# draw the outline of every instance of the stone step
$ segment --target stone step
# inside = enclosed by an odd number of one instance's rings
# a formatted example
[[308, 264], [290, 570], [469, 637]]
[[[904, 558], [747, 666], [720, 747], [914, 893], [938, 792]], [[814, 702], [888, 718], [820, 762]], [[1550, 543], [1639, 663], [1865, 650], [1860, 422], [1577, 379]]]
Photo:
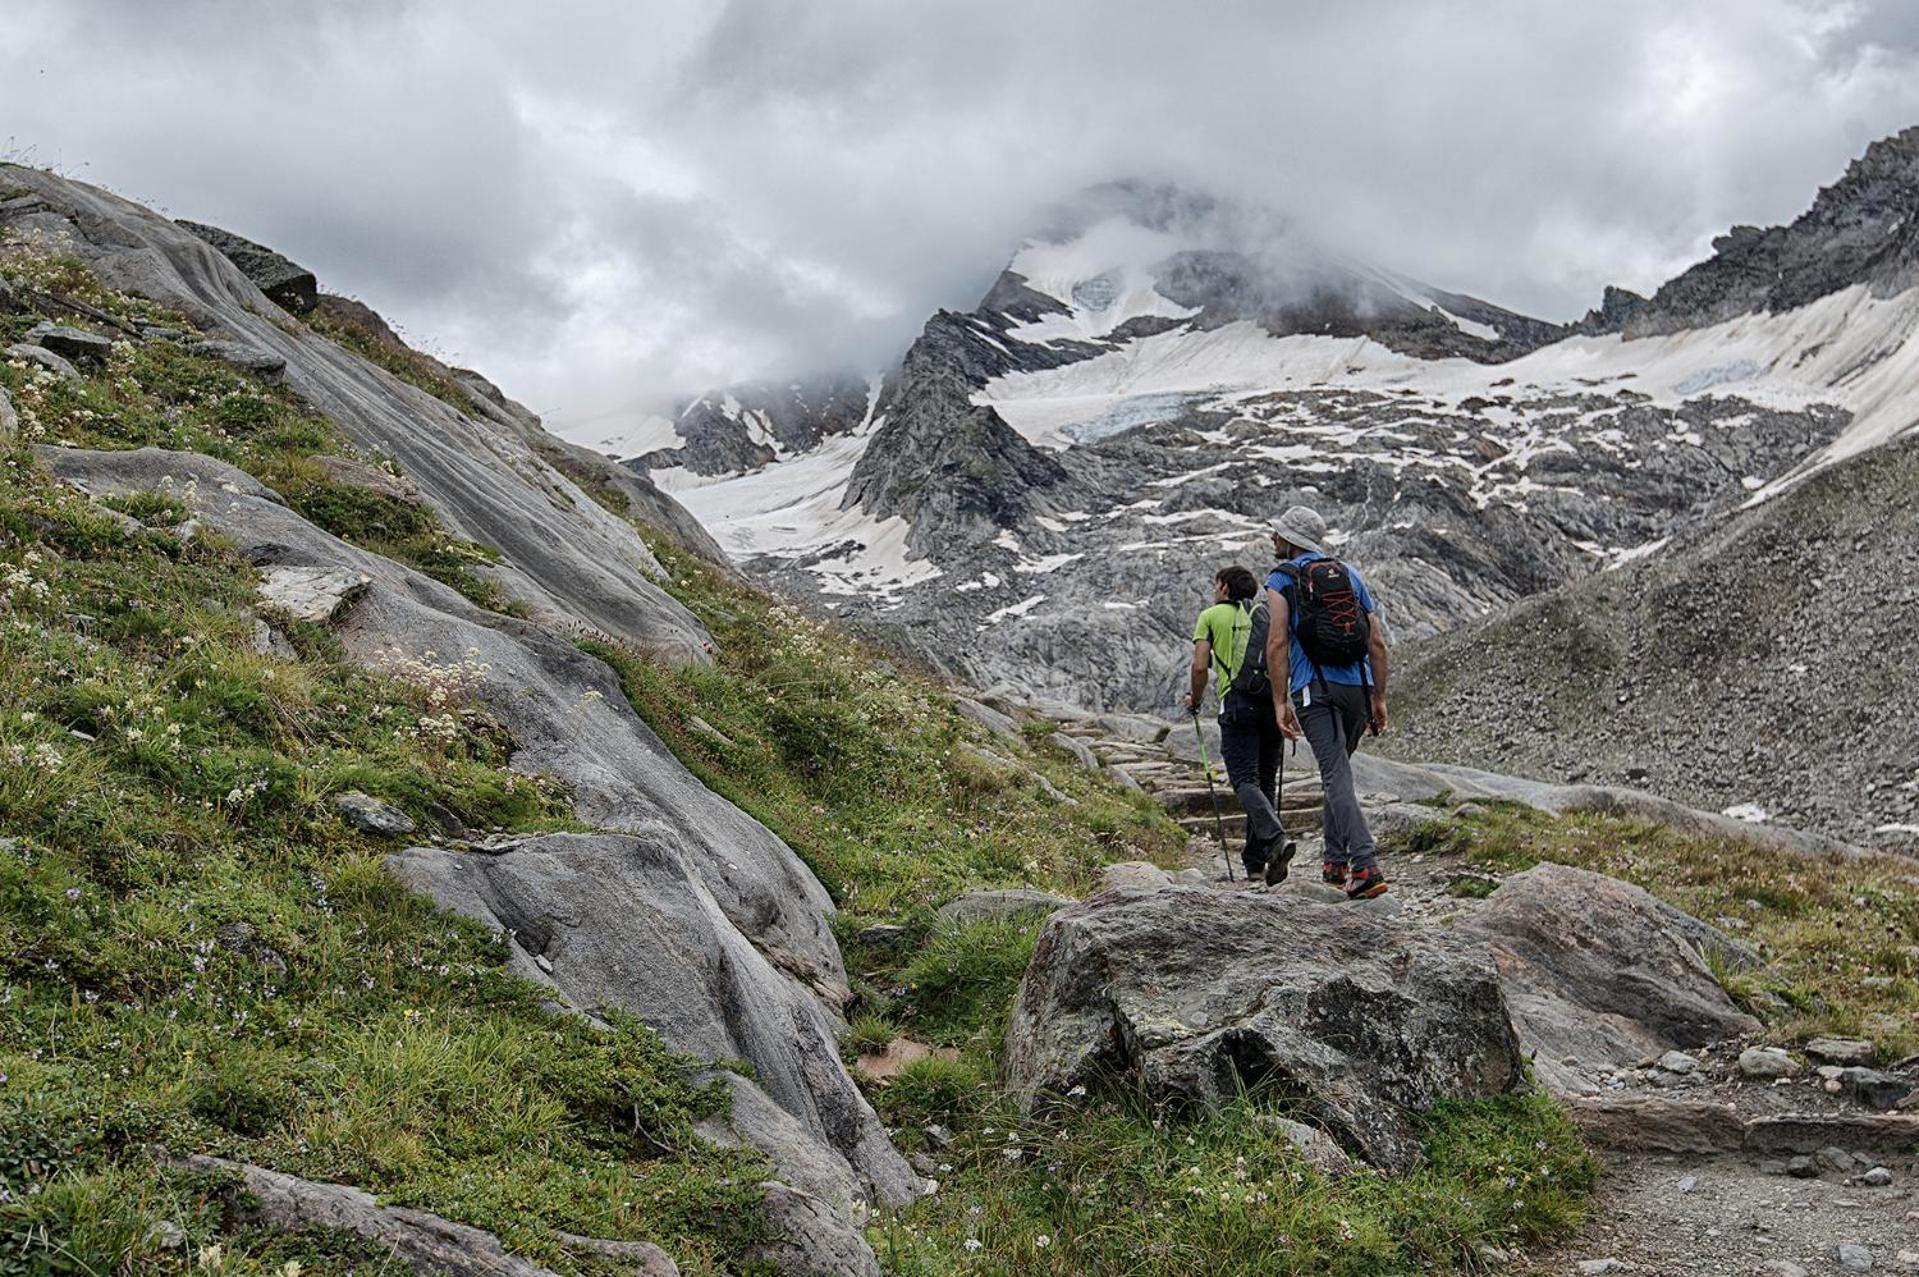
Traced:
[[[1291, 835], [1316, 832], [1320, 829], [1322, 821], [1320, 808], [1305, 810], [1285, 809], [1281, 814], [1281, 825]], [[1216, 836], [1214, 819], [1210, 812], [1203, 816], [1189, 816], [1180, 819], [1178, 824], [1192, 836], [1210, 840]], [[1235, 807], [1222, 810], [1220, 821], [1229, 839], [1244, 839], [1248, 819]]]
[[[1210, 791], [1203, 785], [1158, 788], [1154, 795], [1161, 805], [1174, 814], [1208, 815], [1212, 812], [1213, 794], [1217, 793], [1221, 806], [1237, 806], [1232, 794], [1222, 781], [1216, 781], [1216, 788]], [[1316, 812], [1323, 803], [1319, 789], [1289, 788], [1281, 794], [1281, 809], [1286, 811], [1309, 810]]]

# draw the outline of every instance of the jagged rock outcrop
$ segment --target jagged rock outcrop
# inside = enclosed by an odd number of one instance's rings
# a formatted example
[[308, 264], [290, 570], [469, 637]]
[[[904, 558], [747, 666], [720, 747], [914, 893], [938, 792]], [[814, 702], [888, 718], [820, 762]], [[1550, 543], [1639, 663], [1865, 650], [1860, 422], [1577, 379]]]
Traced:
[[1066, 483], [1066, 472], [1057, 462], [1021, 438], [992, 410], [971, 403], [972, 383], [943, 354], [937, 319], [909, 352], [885, 425], [877, 430], [849, 480], [842, 508], [859, 507], [880, 518], [905, 517], [912, 525], [907, 544], [923, 556], [950, 544], [980, 545], [1044, 508], [1043, 494]]
[[[567, 785], [579, 818], [612, 834], [549, 839], [491, 858], [422, 850], [395, 866], [411, 882], [449, 905], [516, 930], [516, 969], [589, 1006], [619, 1005], [655, 1023], [670, 1046], [754, 1057], [762, 1086], [791, 1118], [771, 1156], [795, 1156], [786, 1143], [802, 1140], [807, 1157], [882, 1200], [899, 1201], [917, 1182], [839, 1065], [832, 1023], [851, 993], [828, 921], [832, 904], [814, 875], [768, 829], [700, 784], [631, 710], [611, 669], [543, 626], [480, 609], [443, 584], [319, 531], [285, 506], [273, 492], [235, 468], [202, 455], [162, 451], [94, 452], [48, 447], [39, 456], [54, 476], [99, 497], [157, 490], [198, 494], [195, 516], [262, 568], [329, 568], [363, 579], [363, 591], [335, 626], [340, 642], [356, 659], [404, 678], [420, 662], [458, 664], [457, 686], [498, 721], [514, 740], [513, 770], [553, 777]], [[771, 1127], [748, 1121], [744, 1135]]]
[[209, 243], [235, 264], [269, 299], [293, 313], [304, 314], [313, 310], [318, 302], [318, 283], [314, 273], [266, 246], [215, 226], [182, 219], [176, 223]]
[[516, 433], [439, 400], [285, 318], [230, 259], [190, 231], [138, 205], [91, 186], [36, 170], [7, 166], [7, 181], [34, 193], [0, 207], [0, 228], [28, 246], [77, 255], [109, 285], [181, 310], [207, 337], [284, 362], [284, 385], [334, 422], [362, 449], [397, 461], [452, 533], [499, 550], [503, 562], [488, 570], [539, 619], [575, 630], [591, 629], [641, 645], [677, 661], [703, 661], [709, 637], [693, 617], [652, 581], [660, 566], [632, 526], [596, 505]]
[[1399, 926], [1366, 910], [1289, 894], [1267, 895], [1149, 882], [1112, 889], [1052, 915], [1043, 930], [1007, 1030], [1006, 1080], [1028, 1109], [1063, 1098], [1073, 1088], [1125, 1077], [1156, 1098], [1210, 1107], [1226, 1103], [1248, 1086], [1289, 1104], [1364, 1161], [1393, 1171], [1410, 1168], [1420, 1149], [1410, 1116], [1443, 1099], [1497, 1095], [1522, 1085], [1521, 1059], [1489, 953], [1475, 937]]
[[1676, 1048], [1695, 1048], [1757, 1033], [1760, 1024], [1734, 1004], [1713, 974], [1709, 960], [1747, 971], [1763, 964], [1758, 955], [1744, 945], [1632, 885], [1593, 872], [1544, 863], [1507, 879], [1463, 926], [1467, 932], [1484, 937], [1492, 949], [1514, 1027], [1541, 1080], [1563, 1093], [1591, 1088], [1591, 1079]]
[[869, 406], [869, 389], [863, 378], [834, 374], [781, 385], [743, 383], [704, 395], [679, 407], [672, 417], [678, 442], [629, 459], [630, 468], [641, 473], [654, 468], [683, 467], [694, 474], [715, 475], [755, 470], [781, 455], [810, 451], [827, 438], [853, 431], [865, 421]]
[[1619, 327], [1629, 338], [1702, 327], [1747, 313], [1788, 311], [1848, 287], [1865, 284], [1875, 296], [1891, 296], [1919, 282], [1919, 155], [1919, 126], [1872, 143], [1837, 182], [1821, 190], [1808, 211], [1786, 226], [1737, 226], [1713, 241], [1713, 256], [1682, 273], [1621, 315]]
[[1646, 787], [1700, 807], [1747, 809], [1798, 828], [1822, 830], [1861, 845], [1919, 850], [1919, 782], [1903, 728], [1919, 711], [1919, 527], [1905, 514], [1919, 485], [1919, 440], [1892, 443], [1821, 472], [1785, 494], [1676, 541], [1665, 553], [1542, 596], [1424, 646], [1396, 674], [1400, 730], [1383, 745], [1401, 757], [1473, 763], [1502, 770]]

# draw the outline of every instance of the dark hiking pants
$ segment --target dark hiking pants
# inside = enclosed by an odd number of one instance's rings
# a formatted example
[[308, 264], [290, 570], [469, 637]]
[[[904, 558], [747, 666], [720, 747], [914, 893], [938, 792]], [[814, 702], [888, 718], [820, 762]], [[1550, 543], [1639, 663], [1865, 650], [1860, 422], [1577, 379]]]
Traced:
[[1247, 839], [1241, 859], [1250, 875], [1261, 871], [1271, 850], [1283, 839], [1281, 824], [1275, 808], [1277, 775], [1283, 739], [1270, 713], [1261, 721], [1237, 723], [1221, 718], [1221, 756], [1229, 782], [1247, 816]]
[[1305, 734], [1318, 764], [1323, 788], [1324, 860], [1349, 865], [1355, 872], [1377, 864], [1376, 842], [1368, 830], [1356, 794], [1350, 758], [1357, 748], [1369, 722], [1370, 708], [1367, 690], [1359, 686], [1316, 681], [1294, 695], [1294, 703]]

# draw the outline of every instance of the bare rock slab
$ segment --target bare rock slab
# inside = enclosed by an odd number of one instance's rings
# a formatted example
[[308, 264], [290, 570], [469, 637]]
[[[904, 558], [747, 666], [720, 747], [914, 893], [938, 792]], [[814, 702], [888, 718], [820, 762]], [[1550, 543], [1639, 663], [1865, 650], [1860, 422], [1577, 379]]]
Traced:
[[230, 1195], [227, 1209], [249, 1224], [276, 1231], [297, 1232], [312, 1228], [346, 1233], [367, 1241], [414, 1272], [439, 1277], [557, 1277], [551, 1269], [508, 1254], [494, 1234], [416, 1209], [381, 1206], [372, 1195], [351, 1186], [312, 1181], [216, 1157], [196, 1155], [164, 1159], [178, 1170], [235, 1175], [238, 1189]]
[[[743, 934], [688, 864], [678, 838], [662, 828], [628, 835], [560, 834], [531, 839], [504, 853], [480, 856], [417, 846], [388, 858], [387, 866], [400, 880], [446, 907], [494, 928], [509, 938], [513, 972], [557, 989], [572, 1007], [590, 1012], [610, 1008], [627, 1011], [650, 1025], [673, 1049], [707, 1059], [742, 1059], [752, 1064], [760, 1088], [792, 1119], [768, 1154], [832, 1166], [833, 1207], [846, 1211], [856, 1196], [897, 1204], [914, 1199], [919, 1183], [838, 1060], [837, 1029], [812, 991], [771, 962], [761, 946]], [[771, 885], [742, 878], [738, 885], [770, 922], [778, 913]]]
[[259, 592], [264, 600], [299, 619], [324, 624], [342, 617], [366, 590], [371, 578], [353, 569], [295, 566], [270, 568], [262, 577]]
[[1073, 899], [1049, 892], [1026, 888], [968, 891], [937, 910], [939, 920], [951, 924], [962, 925], [989, 920], [1006, 919], [1040, 913], [1049, 913], [1074, 903]]
[[1583, 1083], [1562, 1061], [1572, 1057], [1588, 1068], [1612, 1068], [1757, 1032], [1760, 1024], [1737, 1007], [1713, 975], [1704, 955], [1711, 950], [1743, 963], [1750, 950], [1638, 887], [1597, 873], [1544, 863], [1507, 879], [1463, 926], [1491, 943], [1516, 1029], [1541, 1078], [1555, 1089], [1577, 1092]]
[[1043, 931], [1007, 1031], [1007, 1079], [1027, 1111], [1055, 1101], [1076, 1086], [1119, 1075], [1134, 1078], [1150, 1095], [1212, 1108], [1228, 1103], [1245, 1086], [1272, 1086], [1358, 1159], [1395, 1172], [1412, 1166], [1420, 1150], [1411, 1115], [1443, 1099], [1497, 1095], [1522, 1084], [1523, 1067], [1493, 965], [1483, 942], [1457, 933], [1411, 928], [1311, 900], [1175, 884], [1112, 889], [1053, 915]]

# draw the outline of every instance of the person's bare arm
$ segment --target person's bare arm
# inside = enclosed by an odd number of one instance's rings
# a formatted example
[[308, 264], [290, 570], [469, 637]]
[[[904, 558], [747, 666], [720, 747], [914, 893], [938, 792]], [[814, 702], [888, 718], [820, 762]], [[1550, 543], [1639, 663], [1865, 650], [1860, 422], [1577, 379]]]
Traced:
[[1202, 701], [1210, 672], [1212, 644], [1207, 640], [1195, 640], [1194, 653], [1190, 671], [1190, 688], [1185, 701], [1187, 711], [1196, 713]]
[[1369, 655], [1372, 678], [1371, 720], [1374, 734], [1383, 734], [1389, 729], [1387, 690], [1390, 672], [1390, 663], [1383, 625], [1375, 614], [1369, 629]]
[[1290, 699], [1291, 665], [1290, 634], [1290, 610], [1284, 595], [1279, 591], [1268, 588], [1269, 626], [1266, 649], [1266, 665], [1279, 727], [1286, 740], [1297, 740], [1302, 733]]

